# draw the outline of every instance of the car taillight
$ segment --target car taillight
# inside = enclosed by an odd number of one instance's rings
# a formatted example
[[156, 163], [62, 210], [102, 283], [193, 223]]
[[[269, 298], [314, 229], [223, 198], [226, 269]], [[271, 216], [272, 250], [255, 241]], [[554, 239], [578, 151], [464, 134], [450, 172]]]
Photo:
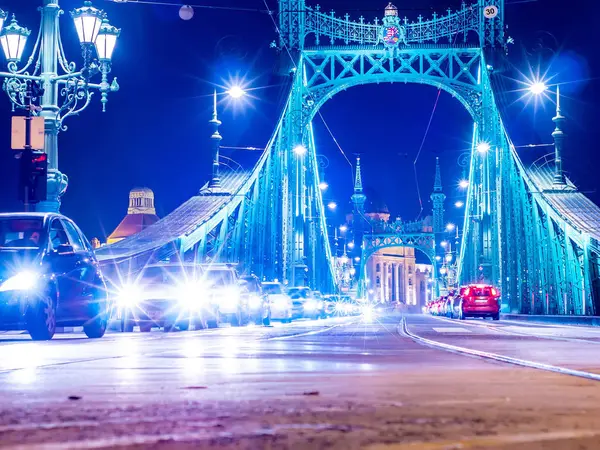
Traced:
[[496, 289], [495, 288], [491, 288], [491, 293], [493, 297], [497, 297], [498, 295], [498, 293]]
[[470, 293], [470, 288], [466, 288], [463, 293], [463, 296], [468, 297], [469, 297]]

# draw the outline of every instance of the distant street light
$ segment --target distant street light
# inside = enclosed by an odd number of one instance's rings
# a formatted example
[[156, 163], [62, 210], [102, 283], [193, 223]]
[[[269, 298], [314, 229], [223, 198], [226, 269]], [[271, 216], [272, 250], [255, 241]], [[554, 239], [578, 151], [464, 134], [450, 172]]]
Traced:
[[465, 179], [463, 179], [459, 181], [459, 186], [461, 189], [465, 189], [468, 188], [469, 184], [469, 181]]
[[[44, 146], [43, 150], [48, 156], [47, 193], [46, 200], [39, 203], [36, 210], [47, 212], [59, 212], [61, 199], [68, 186], [68, 178], [58, 170], [58, 132], [66, 129], [63, 123], [66, 118], [81, 113], [90, 103], [94, 90], [99, 91], [102, 110], [105, 111], [109, 93], [120, 89], [115, 77], [110, 83], [108, 77], [111, 70], [111, 61], [120, 30], [108, 24], [105, 12], [92, 6], [91, 1], [85, 1], [82, 7], [74, 9], [71, 14], [82, 52], [82, 63], [77, 70], [64, 53], [60, 31], [60, 15], [59, 0], [43, 0], [42, 4], [40, 29], [36, 42], [32, 45], [33, 53], [19, 66], [31, 31], [19, 25], [14, 15], [10, 23], [5, 24], [7, 14], [0, 9], [0, 43], [7, 62], [8, 72], [0, 72], [0, 78], [4, 79], [3, 87], [14, 107], [28, 110], [30, 114], [44, 118]], [[27, 104], [31, 97], [24, 95], [33, 85], [40, 88], [40, 106], [32, 110], [32, 105]], [[93, 83], [92, 78], [100, 74], [100, 83]]]
[[294, 154], [295, 154], [298, 156], [303, 156], [307, 153], [307, 149], [304, 145], [300, 144], [300, 145], [295, 146], [293, 150]]
[[238, 99], [245, 96], [246, 92], [242, 87], [238, 86], [233, 86], [226, 92], [228, 95], [234, 99]]
[[477, 150], [478, 152], [483, 154], [486, 153], [490, 150], [490, 144], [486, 142], [480, 142], [477, 146]]
[[329, 209], [333, 211], [334, 210], [337, 208], [337, 204], [334, 202], [329, 202], [327, 206], [328, 206]]
[[[213, 111], [212, 118], [209, 123], [213, 129], [213, 134], [211, 135], [212, 147], [212, 176], [208, 187], [212, 189], [217, 189], [221, 188], [220, 171], [220, 144], [222, 137], [219, 132], [219, 128], [222, 123], [218, 118], [218, 105], [217, 96], [224, 92], [218, 93], [216, 88], [213, 93]], [[233, 86], [233, 87], [223, 93], [235, 100], [242, 98], [245, 94], [245, 92], [240, 86]]]
[[343, 233], [345, 233], [348, 229], [349, 228], [345, 225], [343, 225], [339, 227], [340, 231]]
[[462, 201], [456, 201], [454, 205], [458, 208], [462, 208], [464, 206], [464, 202]]
[[354, 241], [353, 243], [352, 241], [348, 243], [348, 248], [353, 249], [355, 246]]
[[446, 230], [447, 232], [451, 232], [455, 230], [456, 229], [456, 225], [452, 223], [448, 223], [446, 226]]
[[[552, 134], [554, 140], [555, 154], [554, 185], [564, 186], [566, 183], [566, 179], [563, 172], [562, 161], [562, 154], [564, 142], [566, 136], [562, 128], [566, 118], [562, 115], [560, 101], [560, 84], [556, 84], [556, 89], [555, 93], [556, 97], [556, 116], [552, 119], [556, 126]], [[529, 91], [537, 96], [544, 94], [548, 91], [551, 91], [550, 87], [542, 81], [536, 81], [529, 86]]]
[[446, 248], [448, 246], [448, 242], [447, 241], [443, 241], [439, 244], [444, 248]]
[[548, 90], [548, 86], [542, 81], [536, 81], [529, 86], [529, 91], [535, 95], [539, 95], [543, 93]]
[[320, 182], [319, 185], [319, 189], [322, 191], [324, 191], [328, 189], [329, 185], [325, 182]]
[[360, 262], [360, 259], [362, 259], [358, 256], [354, 258], [355, 262]]

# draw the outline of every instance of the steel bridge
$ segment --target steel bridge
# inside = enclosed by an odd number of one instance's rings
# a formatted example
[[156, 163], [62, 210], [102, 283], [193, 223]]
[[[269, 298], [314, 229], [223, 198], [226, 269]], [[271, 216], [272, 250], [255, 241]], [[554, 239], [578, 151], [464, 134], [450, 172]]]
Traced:
[[[497, 285], [513, 313], [600, 315], [600, 209], [582, 194], [563, 174], [559, 154], [564, 136], [560, 128], [562, 117], [557, 110], [555, 138], [558, 155], [525, 168], [507, 133], [496, 97], [493, 61], [506, 52], [504, 0], [477, 0], [433, 17], [401, 18], [391, 3], [371, 24], [361, 18], [340, 17], [305, 4], [305, 0], [279, 0], [279, 49], [284, 58], [289, 56], [292, 79], [288, 100], [266, 149], [254, 162], [224, 170], [220, 186], [208, 183], [199, 193], [162, 220], [134, 236], [97, 252], [104, 263], [136, 269], [151, 261], [175, 258], [241, 263], [247, 270], [267, 279], [277, 279], [291, 285], [307, 285], [327, 293], [335, 289], [335, 276], [321, 192], [312, 120], [323, 104], [339, 92], [360, 84], [388, 82], [428, 84], [449, 93], [462, 104], [474, 119], [468, 190], [458, 271], [458, 282], [488, 281]], [[406, 236], [389, 230], [383, 241], [367, 237], [363, 245], [364, 257], [383, 245], [415, 245], [433, 255], [435, 244], [429, 235]], [[434, 237], [440, 226], [434, 215]], [[476, 150], [483, 143], [489, 151], [483, 153]]]

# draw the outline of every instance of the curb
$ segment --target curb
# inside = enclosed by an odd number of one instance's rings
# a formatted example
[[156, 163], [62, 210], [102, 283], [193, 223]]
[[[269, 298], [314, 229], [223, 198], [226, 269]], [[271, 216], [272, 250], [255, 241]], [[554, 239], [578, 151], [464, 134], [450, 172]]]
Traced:
[[554, 324], [589, 326], [600, 327], [600, 316], [586, 316], [564, 315], [536, 315], [514, 314], [501, 314], [501, 319], [508, 320], [545, 323]]

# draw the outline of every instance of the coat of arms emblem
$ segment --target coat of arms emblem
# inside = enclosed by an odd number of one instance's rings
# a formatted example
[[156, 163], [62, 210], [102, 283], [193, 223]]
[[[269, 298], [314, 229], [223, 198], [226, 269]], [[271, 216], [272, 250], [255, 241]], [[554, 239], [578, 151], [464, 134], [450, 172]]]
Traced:
[[400, 20], [398, 16], [398, 8], [391, 3], [385, 8], [385, 13], [378, 41], [383, 43], [388, 49], [396, 49], [399, 45], [401, 43], [408, 45], [407, 41], [406, 28], [400, 24]]

